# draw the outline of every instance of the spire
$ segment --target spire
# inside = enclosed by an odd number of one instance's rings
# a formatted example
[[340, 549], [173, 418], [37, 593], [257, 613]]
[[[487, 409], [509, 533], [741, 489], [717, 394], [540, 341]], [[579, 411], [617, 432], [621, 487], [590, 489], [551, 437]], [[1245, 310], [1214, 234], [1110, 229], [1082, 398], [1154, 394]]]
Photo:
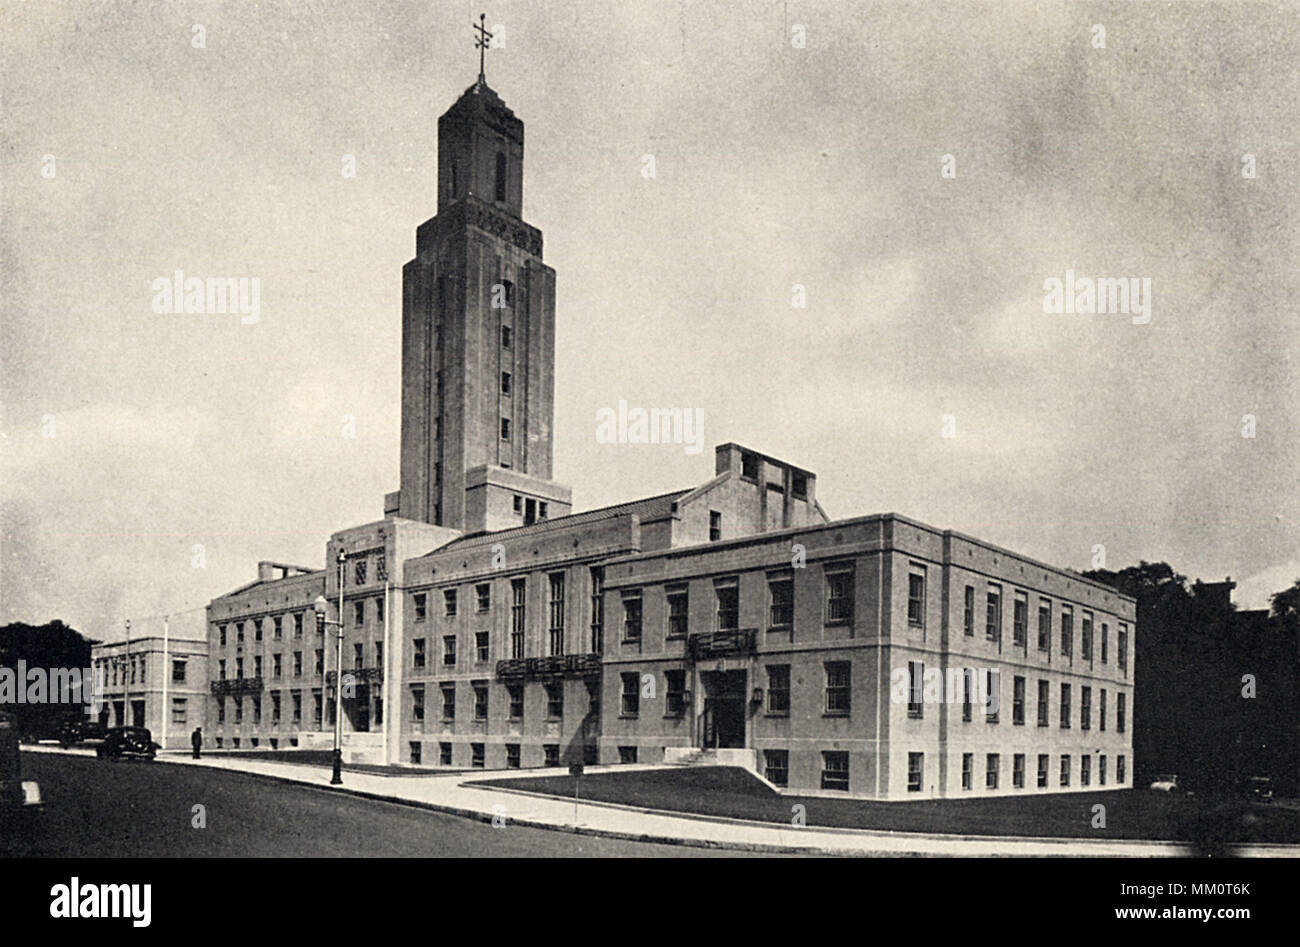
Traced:
[[472, 24], [473, 28], [479, 34], [475, 39], [476, 48], [480, 50], [480, 70], [478, 78], [478, 86], [485, 86], [485, 52], [493, 38], [491, 33], [485, 29], [485, 14], [481, 13], [479, 24]]

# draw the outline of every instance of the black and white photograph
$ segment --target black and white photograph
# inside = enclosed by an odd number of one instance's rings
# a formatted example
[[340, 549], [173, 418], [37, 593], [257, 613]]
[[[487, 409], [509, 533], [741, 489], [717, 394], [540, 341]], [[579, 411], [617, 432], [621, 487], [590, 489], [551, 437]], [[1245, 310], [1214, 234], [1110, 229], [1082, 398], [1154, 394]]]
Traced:
[[[9, 917], [101, 930], [190, 930], [244, 898], [228, 886], [302, 885], [322, 934], [375, 898], [418, 907], [410, 859], [566, 859], [575, 893], [615, 879], [591, 859], [617, 859], [623, 924], [643, 889], [664, 913], [671, 890], [715, 919], [805, 878], [822, 899], [860, 869], [883, 901], [961, 880], [972, 905], [1076, 892], [1048, 921], [1156, 931], [1162, 919], [1232, 930], [1283, 912], [1265, 900], [1300, 841], [1300, 2], [1116, 0], [0, 0], [0, 903]], [[478, 895], [456, 867], [431, 908]], [[700, 859], [728, 858], [745, 872], [723, 881]]]

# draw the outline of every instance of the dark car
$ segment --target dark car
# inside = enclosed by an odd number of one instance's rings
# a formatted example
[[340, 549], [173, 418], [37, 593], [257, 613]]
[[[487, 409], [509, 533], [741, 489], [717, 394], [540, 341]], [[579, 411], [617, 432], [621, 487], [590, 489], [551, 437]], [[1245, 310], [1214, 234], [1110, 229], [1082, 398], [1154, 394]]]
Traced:
[[84, 742], [101, 742], [106, 738], [108, 730], [107, 726], [98, 720], [87, 718], [73, 718], [64, 722], [59, 731], [59, 741], [65, 749]]
[[13, 815], [38, 810], [41, 805], [40, 789], [36, 782], [22, 780], [21, 761], [16, 720], [12, 714], [0, 712], [0, 818], [7, 818]]
[[97, 756], [102, 759], [119, 759], [128, 758], [153, 760], [160, 745], [152, 741], [150, 730], [142, 727], [116, 727], [108, 730], [103, 741], [96, 749]]

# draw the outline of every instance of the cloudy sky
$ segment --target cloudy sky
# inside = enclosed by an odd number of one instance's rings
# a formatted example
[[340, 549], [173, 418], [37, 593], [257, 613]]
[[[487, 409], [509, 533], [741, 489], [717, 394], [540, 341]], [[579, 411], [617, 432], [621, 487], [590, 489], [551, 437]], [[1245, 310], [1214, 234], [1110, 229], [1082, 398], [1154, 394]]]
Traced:
[[[488, 80], [527, 126], [524, 216], [546, 234], [546, 260], [557, 270], [556, 478], [572, 485], [579, 510], [699, 483], [712, 475], [711, 445], [734, 439], [818, 472], [821, 502], [835, 518], [892, 510], [1082, 570], [1102, 544], [1110, 568], [1156, 559], [1206, 580], [1239, 579], [1238, 603], [1257, 607], [1300, 575], [1300, 327], [1297, 320], [1300, 192], [1294, 137], [1300, 91], [1300, 18], [1294, 5], [1024, 3], [530, 2], [495, 0], [486, 15], [506, 42], [489, 53]], [[398, 480], [401, 265], [414, 254], [414, 227], [435, 213], [436, 119], [478, 74], [469, 25], [481, 9], [462, 2], [1, 3], [3, 56], [0, 377], [0, 621], [63, 619], [95, 637], [118, 637], [125, 617], [150, 630], [163, 612], [201, 630], [201, 604], [253, 578], [260, 557], [320, 566], [330, 531], [376, 519]], [[155, 314], [151, 283], [175, 272], [260, 279], [261, 317]], [[618, 404], [701, 409], [707, 449], [597, 443], [596, 412]], [[1117, 314], [1044, 314], [1044, 280], [1078, 276], [1151, 278], [1154, 308], [1148, 325]]]

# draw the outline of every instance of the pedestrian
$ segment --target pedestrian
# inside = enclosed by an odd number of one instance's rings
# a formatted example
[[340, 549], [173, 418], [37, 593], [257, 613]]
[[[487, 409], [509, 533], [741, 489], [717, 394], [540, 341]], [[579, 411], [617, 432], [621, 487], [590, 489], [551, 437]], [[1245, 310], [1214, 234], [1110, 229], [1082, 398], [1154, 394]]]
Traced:
[[201, 727], [196, 727], [192, 734], [191, 739], [194, 759], [199, 759], [201, 755], [202, 739]]

